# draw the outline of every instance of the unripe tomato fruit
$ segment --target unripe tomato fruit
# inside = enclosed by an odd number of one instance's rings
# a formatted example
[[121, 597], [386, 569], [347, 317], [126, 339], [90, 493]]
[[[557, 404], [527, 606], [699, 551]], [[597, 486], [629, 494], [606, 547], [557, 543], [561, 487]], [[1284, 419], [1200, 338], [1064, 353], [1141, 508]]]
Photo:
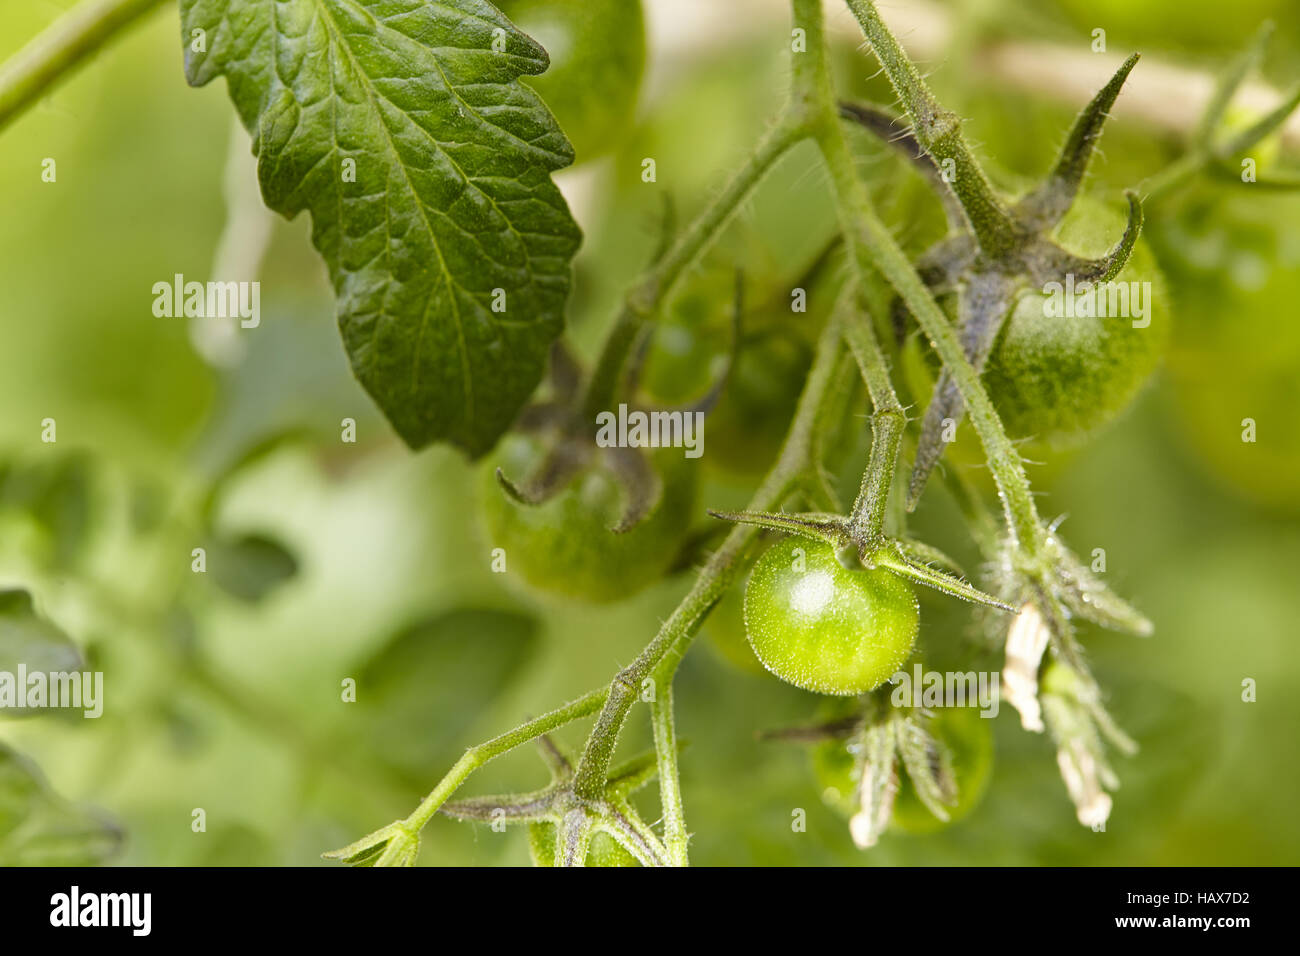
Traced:
[[934, 709], [929, 725], [930, 732], [949, 749], [957, 789], [957, 803], [947, 808], [949, 818], [946, 822], [933, 815], [917, 796], [915, 788], [907, 774], [903, 772], [894, 808], [893, 823], [906, 832], [919, 835], [936, 832], [968, 815], [982, 798], [991, 777], [993, 754], [992, 718], [981, 718], [979, 709], [972, 707], [949, 707]]
[[[599, 831], [592, 836], [584, 865], [600, 867], [635, 867], [641, 865], [637, 859], [605, 832]], [[528, 835], [530, 855], [534, 865], [540, 867], [551, 867], [555, 865], [557, 826], [549, 823], [533, 823], [528, 826]]]
[[776, 676], [805, 690], [832, 695], [858, 695], [879, 686], [898, 670], [912, 650], [919, 624], [918, 603], [907, 581], [890, 571], [844, 568], [830, 544], [791, 536], [772, 546], [755, 565], [746, 588], [744, 613], [747, 636], [758, 659]]
[[[1112, 421], [1129, 405], [1153, 373], [1166, 347], [1171, 325], [1169, 296], [1152, 252], [1141, 239], [1114, 283], [1150, 283], [1149, 293], [1142, 291], [1146, 317], [1140, 320], [1127, 316], [1100, 317], [1048, 316], [1044, 314], [1045, 297], [1036, 288], [1021, 297], [1006, 320], [983, 373], [985, 387], [1012, 437], [1030, 437], [1057, 448], [1079, 443], [1098, 428]], [[1060, 226], [1055, 237], [1061, 246], [1078, 255], [1093, 258], [1105, 255], [1125, 226], [1123, 217], [1115, 210], [1081, 196]], [[1150, 324], [1135, 328], [1134, 320]]]
[[809, 336], [816, 331], [805, 314], [750, 311], [745, 315], [740, 353], [728, 374], [727, 359], [732, 346], [735, 276], [729, 269], [713, 268], [701, 272], [675, 297], [657, 328], [642, 370], [640, 386], [652, 401], [669, 405], [687, 404], [703, 396], [723, 373], [728, 377], [716, 406], [707, 413], [704, 463], [727, 473], [749, 475], [765, 473], [779, 452], [812, 362], [813, 346]]
[[709, 462], [741, 474], [762, 474], [778, 455], [795, 411], [812, 359], [812, 347], [798, 335], [774, 333], [746, 345], [732, 370], [725, 391], [709, 419], [710, 439]]
[[677, 447], [653, 451], [651, 461], [662, 479], [663, 493], [657, 508], [632, 530], [617, 535], [609, 530], [620, 519], [624, 492], [612, 476], [592, 467], [579, 474], [554, 498], [538, 506], [521, 505], [507, 498], [494, 476], [497, 465], [518, 481], [536, 468], [544, 449], [535, 439], [514, 435], [507, 437], [483, 470], [482, 483], [485, 519], [492, 546], [504, 549], [507, 575], [516, 572], [537, 589], [597, 603], [613, 602], [641, 590], [661, 577], [678, 552], [694, 511], [697, 481], [694, 466]]
[[645, 62], [645, 26], [640, 0], [497, 0], [496, 4], [513, 23], [547, 49], [552, 65], [541, 76], [524, 78], [548, 104], [574, 148], [578, 163], [599, 155], [615, 147], [635, 119], [638, 93]]

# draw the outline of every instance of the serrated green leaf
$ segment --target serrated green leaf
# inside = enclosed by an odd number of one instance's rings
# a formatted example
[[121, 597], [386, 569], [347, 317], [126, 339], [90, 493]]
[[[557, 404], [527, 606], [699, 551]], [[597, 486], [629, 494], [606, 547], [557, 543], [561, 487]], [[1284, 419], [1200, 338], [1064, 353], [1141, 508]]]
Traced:
[[571, 262], [581, 235], [549, 174], [573, 161], [572, 149], [542, 101], [517, 79], [546, 70], [548, 54], [484, 0], [180, 0], [187, 79], [197, 87], [225, 74], [232, 99], [253, 140], [266, 204], [289, 218], [306, 209], [313, 218], [313, 242], [325, 259], [335, 285], [340, 328], [355, 374], [412, 448], [447, 439], [475, 455], [488, 450], [513, 419], [542, 375], [549, 345], [561, 333]]

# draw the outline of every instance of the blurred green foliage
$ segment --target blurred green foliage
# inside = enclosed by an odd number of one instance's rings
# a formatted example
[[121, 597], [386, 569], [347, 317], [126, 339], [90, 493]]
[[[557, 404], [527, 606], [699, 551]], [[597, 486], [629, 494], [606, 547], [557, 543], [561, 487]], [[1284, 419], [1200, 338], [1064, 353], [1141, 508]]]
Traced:
[[[47, 636], [67, 633], [106, 681], [104, 717], [0, 722], [0, 863], [105, 859], [148, 864], [302, 864], [409, 810], [464, 748], [603, 682], [642, 647], [687, 585], [679, 574], [620, 604], [594, 608], [528, 597], [491, 570], [491, 542], [477, 520], [475, 469], [444, 448], [413, 456], [397, 445], [349, 373], [334, 325], [331, 295], [301, 222], [276, 224], [263, 272], [263, 321], [237, 368], [215, 370], [192, 349], [185, 321], [152, 316], [150, 286], [163, 277], [206, 274], [223, 225], [222, 176], [231, 124], [224, 89], [185, 87], [173, 11], [164, 9], [0, 135], [0, 278], [6, 334], [0, 378], [0, 587], [31, 590]], [[1295, 730], [1300, 724], [1297, 571], [1300, 560], [1300, 337], [1296, 325], [1297, 201], [1200, 183], [1149, 213], [1148, 228], [1175, 297], [1175, 338], [1163, 373], [1130, 414], [1087, 446], [1032, 472], [1045, 515], [1061, 515], [1079, 553], [1105, 548], [1108, 576], [1158, 624], [1148, 641], [1085, 630], [1083, 637], [1114, 714], [1143, 750], [1116, 763], [1123, 783], [1105, 833], [1078, 826], [1047, 739], [1024, 733], [1008, 707], [996, 721], [996, 769], [984, 799], [960, 824], [926, 837], [890, 834], [867, 855], [854, 849], [842, 819], [822, 803], [804, 746], [756, 739], [755, 731], [806, 723], [818, 699], [698, 649], [685, 661], [676, 689], [685, 803], [697, 864], [1294, 864], [1300, 857]], [[784, 47], [727, 45], [662, 77], [628, 143], [591, 175], [601, 198], [578, 211], [586, 236], [570, 320], [578, 347], [590, 351], [622, 290], [652, 252], [665, 189], [688, 216], [735, 164], [783, 97]], [[1027, 26], [1056, 42], [1110, 23], [1110, 42], [1218, 65], [1267, 13], [1294, 25], [1295, 5], [1253, 0], [1212, 31], [1187, 3], [1062, 3], [984, 4], [980, 20], [1022, 40]], [[713, 256], [720, 269], [740, 265], [771, 289], [800, 274], [833, 232], [833, 212], [815, 155], [800, 148], [783, 161]], [[982, 152], [1015, 176], [1043, 172], [1072, 110], [934, 63], [935, 89], [966, 118]], [[943, 222], [917, 181], [874, 144], [855, 139], [882, 206], [910, 250], [924, 247]], [[1142, 127], [1110, 125], [1089, 190], [1107, 202], [1166, 162], [1177, 146]], [[422, 863], [526, 864], [526, 839], [436, 818], [426, 832]], [[924, 599], [921, 635], [933, 660], [970, 637], [966, 607]], [[915, 518], [916, 534], [976, 564], [954, 507], [939, 494]], [[543, 765], [525, 748], [481, 771], [469, 793], [543, 784]], [[256, 546], [231, 557], [227, 594], [190, 572], [191, 550], [212, 537]], [[0, 8], [0, 57], [8, 55], [59, 11], [47, 2]], [[873, 65], [848, 43], [839, 58], [847, 89], [889, 102]], [[714, 507], [741, 505], [752, 480], [710, 475], [701, 500]], [[279, 585], [261, 594], [240, 561], [271, 562]], [[866, 460], [862, 436], [843, 449], [846, 491]], [[15, 838], [25, 825], [73, 840], [35, 850]], [[629, 755], [648, 743], [644, 711], [636, 710], [623, 746]], [[640, 158], [658, 158], [658, 190], [639, 181]], [[18, 631], [0, 624], [0, 669]], [[339, 442], [342, 418], [356, 419], [358, 442]], [[57, 159], [57, 183], [40, 181], [43, 158]], [[57, 444], [40, 442], [44, 418], [57, 420]], [[1242, 442], [1242, 419], [1258, 422], [1258, 442]], [[790, 828], [795, 809], [807, 810], [807, 833]], [[1244, 680], [1256, 682], [1257, 702], [1243, 703]], [[583, 727], [559, 735], [576, 746]]]

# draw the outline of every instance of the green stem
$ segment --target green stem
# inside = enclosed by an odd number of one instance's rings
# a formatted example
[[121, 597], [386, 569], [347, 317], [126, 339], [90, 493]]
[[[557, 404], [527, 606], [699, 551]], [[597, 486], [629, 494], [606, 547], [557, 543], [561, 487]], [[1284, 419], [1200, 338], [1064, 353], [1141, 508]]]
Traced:
[[628, 354], [646, 322], [651, 321], [660, 307], [671, 295], [684, 274], [700, 260], [764, 176], [803, 134], [796, 124], [783, 120], [770, 129], [721, 193], [698, 215], [669, 249], [665, 256], [646, 273], [631, 291], [605, 339], [583, 399], [582, 408], [585, 422], [591, 423], [598, 413], [608, 409], [617, 390]]
[[808, 62], [795, 72], [795, 80], [805, 88], [805, 100], [816, 105], [816, 114], [809, 120], [831, 176], [841, 222], [863, 282], [877, 269], [904, 300], [956, 383], [1000, 490], [1008, 524], [1021, 548], [1030, 557], [1037, 557], [1042, 547], [1044, 533], [1023, 467], [974, 369], [966, 359], [957, 334], [904, 253], [875, 212], [869, 195], [857, 172], [837, 117], [836, 102], [832, 91], [821, 28], [821, 6], [819, 0], [793, 0], [800, 25], [817, 24], [817, 45], [809, 27], [809, 52], [802, 58]]
[[4, 127], [119, 32], [154, 8], [162, 5], [163, 0], [85, 0], [47, 27], [0, 67], [0, 130]]
[[[644, 680], [652, 675], [670, 653], [682, 656], [704, 618], [731, 585], [748, 558], [761, 529], [737, 523], [711, 557], [688, 592], [654, 638], [632, 664], [620, 671], [611, 683], [604, 706], [593, 727], [575, 775], [574, 790], [580, 798], [597, 800], [603, 791], [619, 734]], [[842, 347], [840, 322], [833, 316], [823, 331], [813, 365], [781, 453], [750, 502], [749, 511], [775, 511], [804, 480], [811, 460], [812, 434], [821, 406], [834, 382]]]
[[906, 422], [906, 415], [893, 387], [884, 356], [875, 335], [869, 314], [861, 307], [859, 296], [852, 289], [841, 304], [853, 312], [845, 318], [845, 338], [860, 369], [873, 405], [872, 431], [873, 439], [870, 457], [850, 519], [850, 532], [862, 550], [874, 550], [884, 540], [884, 522]]
[[413, 836], [419, 833], [433, 815], [473, 772], [487, 763], [517, 747], [573, 721], [594, 713], [605, 701], [608, 691], [600, 687], [555, 710], [522, 724], [510, 731], [476, 746], [469, 748], [412, 813], [402, 821], [402, 828]]
[[659, 671], [659, 688], [651, 707], [651, 718], [657, 755], [661, 805], [664, 821], [664, 840], [672, 866], [688, 866], [688, 835], [686, 829], [678, 765], [678, 743], [675, 732], [673, 679], [680, 656], [671, 654]]
[[890, 81], [912, 120], [914, 136], [942, 171], [947, 165], [952, 173], [945, 178], [959, 200], [982, 251], [992, 258], [1003, 258], [1018, 247], [1019, 239], [1014, 221], [994, 190], [962, 134], [960, 118], [939, 103], [897, 41], [887, 29], [870, 0], [848, 0], [848, 4], [875, 51]]

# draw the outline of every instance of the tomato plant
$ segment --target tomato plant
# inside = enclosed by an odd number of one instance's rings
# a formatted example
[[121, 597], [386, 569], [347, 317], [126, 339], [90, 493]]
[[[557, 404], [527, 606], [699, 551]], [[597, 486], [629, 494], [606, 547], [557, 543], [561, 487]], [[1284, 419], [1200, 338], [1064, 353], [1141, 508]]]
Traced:
[[[612, 866], [856, 858], [963, 859], [966, 836], [1012, 860], [1167, 861], [1171, 829], [1139, 844], [1123, 836], [1153, 818], [1194, 831], [1204, 817], [1153, 812], [1168, 788], [1160, 771], [1168, 694], [1134, 695], [1114, 674], [1157, 675], [1209, 700], [1249, 703], [1231, 716], [1260, 739], [1233, 773], [1286, 773], [1263, 726], [1285, 726], [1294, 671], [1277, 584], [1294, 550], [1298, 341], [1289, 314], [1297, 291], [1292, 117], [1300, 94], [1272, 91], [1294, 50], [1260, 32], [1226, 67], [1209, 61], [1275, 4], [1256, 0], [1231, 25], [1184, 23], [1173, 33], [1215, 53], [1180, 65], [1199, 118], [1166, 93], [1174, 65], [1141, 63], [1128, 34], [1150, 28], [1149, 13], [1103, 3], [1111, 48], [1013, 0], [918, 9], [899, 42], [897, 12], [854, 0], [832, 21], [820, 0], [788, 0], [789, 19], [689, 2], [670, 15], [630, 0], [179, 0], [181, 70], [167, 90], [157, 70], [176, 67], [176, 21], [103, 69], [103, 84], [54, 85], [162, 0], [82, 0], [0, 68], [0, 195], [7, 211], [0, 279], [12, 314], [0, 377], [0, 718], [0, 773], [0, 862], [108, 862], [137, 829], [126, 862], [292, 862], [430, 789], [406, 815], [324, 855], [355, 866], [477, 862]], [[1275, 511], [1265, 517], [1182, 482], [1161, 447], [1170, 413], [1209, 472]], [[807, 782], [765, 757], [773, 740], [808, 742], [823, 797], [846, 817], [833, 833], [804, 828]], [[1213, 597], [1175, 590], [1244, 551], [1253, 523], [1279, 538]], [[989, 793], [1024, 802], [968, 818], [987, 830], [877, 846], [889, 829], [929, 834], [965, 817]], [[1241, 796], [1242, 816], [1291, 825], [1282, 777]], [[1157, 623], [1116, 593], [1121, 583], [1149, 599], [1162, 637], [1139, 645], [1096, 639], [1097, 628], [1151, 638]], [[79, 701], [32, 693], [15, 675], [37, 669], [54, 689], [91, 688]], [[541, 787], [506, 755], [535, 742], [549, 778]], [[1036, 739], [1001, 735], [994, 792], [991, 707]], [[229, 154], [168, 152], [216, 136], [234, 115]], [[75, 741], [45, 709], [107, 720]], [[735, 668], [695, 667], [699, 633]], [[1060, 76], [1063, 42], [1094, 66]], [[1156, 549], [1172, 526], [1200, 547]], [[1139, 822], [1101, 838], [1113, 810]], [[111, 819], [64, 797], [106, 801]], [[1127, 411], [1110, 444], [1088, 444]], [[310, 227], [274, 229], [268, 211]], [[40, 16], [0, 12], [6, 28]], [[203, 792], [170, 778], [175, 763]]]
[[[992, 721], [981, 717], [977, 709], [961, 707], [943, 707], [926, 716], [913, 715], [895, 725], [911, 735], [918, 727], [928, 740], [927, 768], [939, 768], [951, 781], [950, 791], [939, 802], [918, 795], [926, 782], [918, 783], [912, 776], [925, 770], [891, 757], [885, 761], [891, 783], [884, 790], [890, 826], [907, 834], [924, 835], [935, 833], [964, 818], [981, 801], [991, 776], [993, 755]], [[815, 744], [810, 751], [813, 774], [825, 804], [850, 819], [863, 810], [863, 777], [876, 768], [865, 749], [868, 745], [857, 726], [846, 724], [845, 718], [854, 713], [853, 707], [823, 710], [823, 717], [835, 718], [828, 726], [849, 727], [840, 734]]]
[[950, 756], [957, 792], [957, 802], [945, 808], [947, 821], [939, 819], [917, 795], [916, 787], [909, 777], [902, 782], [893, 808], [893, 822], [902, 830], [917, 835], [932, 833], [965, 817], [981, 801], [991, 776], [993, 758], [992, 721], [983, 717], [974, 708], [945, 708], [936, 711], [931, 720], [931, 729]]
[[[607, 834], [599, 833], [592, 840], [585, 862], [586, 866], [609, 867], [628, 867], [640, 865], [637, 859]], [[556, 865], [556, 824], [537, 823], [529, 826], [528, 835], [530, 855], [534, 865], [541, 867], [552, 867]]]

